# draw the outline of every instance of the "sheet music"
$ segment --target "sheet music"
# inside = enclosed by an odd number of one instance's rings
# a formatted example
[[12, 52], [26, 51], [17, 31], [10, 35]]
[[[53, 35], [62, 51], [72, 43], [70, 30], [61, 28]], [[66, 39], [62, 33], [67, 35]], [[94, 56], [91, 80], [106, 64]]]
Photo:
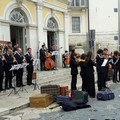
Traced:
[[28, 63], [22, 63], [20, 67], [21, 68], [26, 68], [28, 65]]
[[60, 53], [57, 51], [53, 51], [52, 53], [52, 57], [54, 55], [58, 55]]
[[108, 59], [104, 59], [103, 64], [102, 62], [102, 67], [106, 66], [106, 65], [108, 61]]
[[17, 70], [17, 65], [13, 65], [9, 71], [16, 70]]
[[33, 64], [34, 66], [38, 65], [39, 61], [39, 59], [34, 59]]
[[21, 64], [17, 64], [16, 70], [17, 68], [17, 70], [21, 68]]

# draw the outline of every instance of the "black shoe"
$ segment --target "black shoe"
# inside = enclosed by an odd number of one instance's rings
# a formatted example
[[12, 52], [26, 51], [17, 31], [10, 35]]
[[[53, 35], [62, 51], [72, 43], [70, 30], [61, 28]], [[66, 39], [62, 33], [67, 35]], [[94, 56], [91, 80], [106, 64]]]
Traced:
[[8, 88], [16, 88], [12, 86], [11, 86]]
[[7, 87], [4, 89], [8, 90], [11, 88]]
[[120, 82], [119, 80], [115, 80], [118, 82]]
[[16, 87], [20, 87], [20, 85], [16, 85]]
[[29, 83], [32, 85], [34, 85], [34, 83]]
[[0, 92], [3, 91], [4, 91], [3, 87], [1, 90], [0, 88]]
[[113, 82], [116, 83], [115, 79]]
[[27, 86], [23, 84], [22, 84], [21, 86]]

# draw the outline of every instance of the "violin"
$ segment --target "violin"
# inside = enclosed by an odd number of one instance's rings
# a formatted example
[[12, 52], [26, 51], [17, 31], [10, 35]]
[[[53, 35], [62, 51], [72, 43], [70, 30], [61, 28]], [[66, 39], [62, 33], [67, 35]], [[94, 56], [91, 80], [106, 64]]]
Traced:
[[49, 69], [50, 70], [54, 68], [55, 67], [55, 63], [51, 58], [51, 53], [48, 52], [46, 55], [45, 65], [45, 69]]

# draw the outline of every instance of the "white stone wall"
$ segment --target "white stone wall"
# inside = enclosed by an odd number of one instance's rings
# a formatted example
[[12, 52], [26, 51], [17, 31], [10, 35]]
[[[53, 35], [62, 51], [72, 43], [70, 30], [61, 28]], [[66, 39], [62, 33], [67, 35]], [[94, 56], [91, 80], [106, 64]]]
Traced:
[[99, 47], [102, 48], [106, 47], [111, 51], [118, 49], [118, 40], [114, 40], [114, 36], [118, 36], [118, 12], [114, 12], [114, 8], [118, 8], [118, 0], [90, 0], [89, 5], [89, 12], [90, 22], [89, 20], [90, 24], [90, 29], [95, 29], [96, 35], [95, 39], [95, 43], [98, 45], [99, 43]]

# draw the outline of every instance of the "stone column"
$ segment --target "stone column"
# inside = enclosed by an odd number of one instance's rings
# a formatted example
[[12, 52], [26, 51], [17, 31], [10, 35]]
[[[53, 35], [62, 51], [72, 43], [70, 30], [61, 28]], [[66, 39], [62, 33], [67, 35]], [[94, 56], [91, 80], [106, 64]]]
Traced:
[[43, 5], [41, 1], [40, 3], [37, 3], [37, 23], [38, 29], [38, 33], [37, 38], [38, 36], [38, 42], [39, 48], [41, 48], [41, 44], [42, 45], [44, 41], [43, 40], [43, 23], [42, 18], [43, 20], [42, 15], [42, 9]]
[[65, 46], [64, 46], [66, 51], [67, 49], [69, 52], [69, 35], [68, 37], [69, 31], [69, 24], [68, 26], [69, 20], [69, 16], [68, 12], [66, 12], [64, 13], [65, 27], [65, 42], [64, 40], [65, 44]]

